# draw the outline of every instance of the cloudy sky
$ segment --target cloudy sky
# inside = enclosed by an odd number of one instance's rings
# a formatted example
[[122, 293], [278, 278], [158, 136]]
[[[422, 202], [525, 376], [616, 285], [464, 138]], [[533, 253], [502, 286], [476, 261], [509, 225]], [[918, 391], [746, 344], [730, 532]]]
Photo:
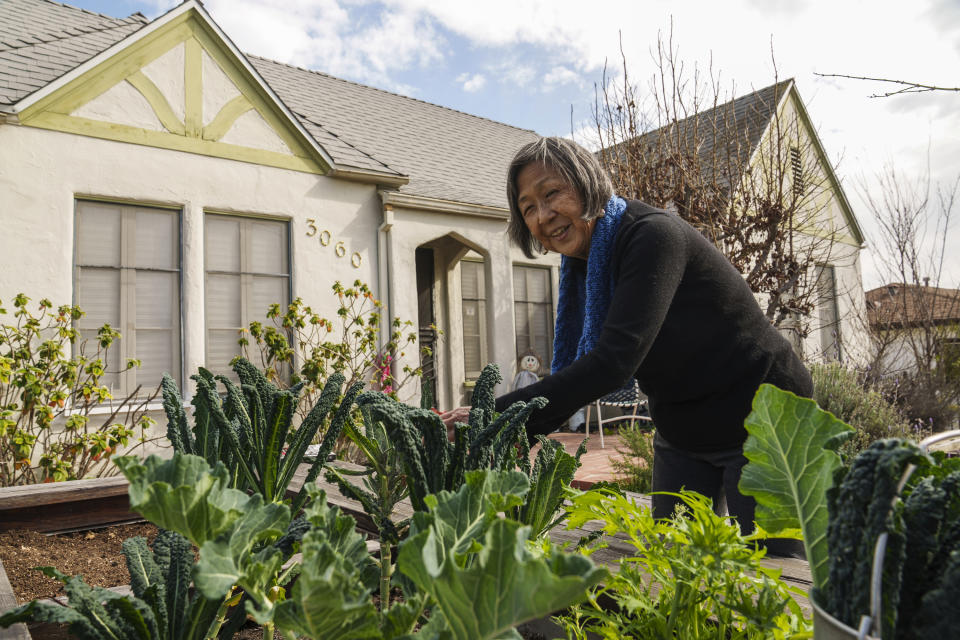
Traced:
[[[951, 187], [960, 175], [960, 92], [934, 92], [886, 98], [869, 97], [886, 87], [877, 83], [818, 77], [815, 73], [885, 77], [951, 87], [960, 86], [960, 0], [727, 0], [723, 2], [516, 0], [459, 1], [455, 0], [205, 0], [204, 6], [242, 50], [411, 96], [548, 135], [568, 135], [589, 125], [595, 84], [601, 80], [605, 62], [620, 69], [619, 34], [631, 77], [641, 85], [654, 71], [652, 52], [659, 34], [670, 35], [687, 67], [718, 71], [722, 90], [738, 96], [773, 83], [776, 74], [780, 79], [793, 77], [868, 237], [876, 227], [862, 196], [864, 188], [878, 197], [875, 175], [890, 165], [907, 181], [920, 179], [929, 169], [931, 191], [939, 184]], [[119, 17], [138, 11], [151, 18], [178, 4], [168, 0], [71, 0], [68, 4]], [[952, 225], [948, 241], [954, 248], [942, 285], [960, 287], [960, 225]], [[864, 258], [864, 284], [868, 288], [881, 284], [884, 277], [872, 254]]]

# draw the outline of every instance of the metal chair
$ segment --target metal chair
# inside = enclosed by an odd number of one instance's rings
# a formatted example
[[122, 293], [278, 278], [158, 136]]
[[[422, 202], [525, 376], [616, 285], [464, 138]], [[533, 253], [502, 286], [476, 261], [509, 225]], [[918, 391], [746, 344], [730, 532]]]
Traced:
[[[640, 408], [646, 406], [647, 402], [646, 398], [640, 391], [635, 379], [623, 388], [606, 395], [587, 406], [585, 426], [587, 436], [589, 437], [591, 410], [596, 405], [598, 428], [600, 435], [601, 448], [605, 448], [604, 441], [603, 428], [604, 424], [621, 420], [631, 420], [631, 428], [635, 421], [653, 422], [649, 415], [639, 415]], [[602, 418], [601, 405], [611, 407], [615, 407], [623, 409], [633, 407], [633, 413], [629, 415], [619, 415], [607, 418]]]

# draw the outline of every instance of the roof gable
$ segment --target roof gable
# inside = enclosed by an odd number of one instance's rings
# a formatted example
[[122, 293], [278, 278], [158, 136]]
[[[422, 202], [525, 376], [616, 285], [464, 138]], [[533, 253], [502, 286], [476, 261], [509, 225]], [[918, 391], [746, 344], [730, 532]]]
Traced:
[[[797, 123], [809, 141], [809, 147], [813, 152], [826, 181], [830, 187], [829, 194], [836, 198], [847, 233], [839, 232], [835, 229], [825, 230], [829, 235], [838, 241], [858, 247], [864, 245], [865, 237], [846, 195], [841, 183], [828, 157], [794, 81], [790, 78], [789, 83], [776, 108], [781, 118], [787, 117], [785, 111], [792, 108], [797, 115]], [[772, 131], [774, 123], [772, 113], [767, 122], [763, 136], [758, 142], [754, 150], [755, 156], [764, 142], [776, 133]], [[801, 232], [816, 235], [825, 231], [815, 229], [802, 229]]]
[[334, 165], [331, 157], [304, 128], [195, 1], [190, 0], [117, 42], [14, 104], [11, 110], [17, 113], [22, 124], [67, 132], [314, 173], [327, 173]]

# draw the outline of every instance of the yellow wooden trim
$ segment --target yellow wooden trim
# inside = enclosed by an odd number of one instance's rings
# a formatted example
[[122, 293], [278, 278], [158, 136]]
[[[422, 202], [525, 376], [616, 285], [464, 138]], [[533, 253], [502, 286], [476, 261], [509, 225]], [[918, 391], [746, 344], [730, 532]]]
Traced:
[[159, 120], [168, 131], [175, 134], [185, 135], [185, 125], [179, 119], [163, 94], [147, 76], [138, 70], [128, 77], [127, 81], [142, 94], [153, 109]]
[[195, 38], [190, 38], [185, 41], [184, 81], [185, 97], [185, 121], [186, 135], [193, 137], [200, 137], [202, 129], [203, 112], [202, 46]]
[[[248, 73], [233, 57], [222, 50], [217, 44], [218, 40], [204, 30], [197, 28], [195, 35], [209, 55], [217, 62], [221, 69], [260, 114], [269, 124], [293, 153], [306, 153], [308, 148], [299, 131], [292, 127], [285, 114], [276, 107], [272, 101], [267, 100]], [[326, 164], [322, 158], [317, 158], [318, 162]]]
[[67, 114], [98, 96], [108, 89], [155, 60], [191, 36], [191, 30], [186, 23], [189, 18], [189, 13], [173, 21], [163, 29], [149, 35], [131, 45], [126, 50], [76, 78], [65, 87], [30, 106], [20, 114], [21, 122], [27, 122], [34, 114], [49, 110]]
[[327, 170], [312, 157], [297, 156], [225, 143], [182, 136], [165, 132], [154, 131], [118, 124], [49, 112], [34, 115], [28, 126], [130, 143], [233, 160], [316, 174], [325, 174]]
[[202, 136], [205, 140], [218, 141], [225, 135], [241, 115], [254, 108], [248, 99], [243, 95], [239, 95], [230, 100], [227, 104], [223, 106], [212, 121], [203, 128]]
[[[118, 54], [80, 75], [62, 88], [38, 101], [19, 114], [21, 124], [56, 130], [59, 122], [66, 132], [252, 162], [262, 161], [266, 165], [324, 174], [331, 170], [325, 159], [264, 90], [211, 27], [192, 11], [188, 11], [160, 29], [132, 43]], [[66, 116], [182, 43], [185, 48], [185, 134], [197, 136], [192, 138], [164, 132], [150, 132], [132, 127], [76, 118], [55, 118], [57, 114]], [[241, 93], [267, 122], [290, 149], [293, 156], [202, 139], [202, 57], [201, 50], [205, 50], [220, 66]], [[187, 144], [183, 140], [191, 140], [208, 144]]]

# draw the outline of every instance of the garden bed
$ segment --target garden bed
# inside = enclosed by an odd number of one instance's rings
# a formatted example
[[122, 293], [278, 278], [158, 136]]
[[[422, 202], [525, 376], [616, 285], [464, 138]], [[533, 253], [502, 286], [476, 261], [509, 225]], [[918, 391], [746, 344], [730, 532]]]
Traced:
[[[121, 477], [85, 481], [58, 483], [65, 486], [45, 485], [0, 489], [0, 528], [8, 529], [6, 514], [16, 514], [11, 520], [17, 522], [20, 528], [30, 528], [37, 531], [75, 530], [100, 526], [108, 522], [123, 522], [139, 517], [130, 512], [126, 492], [126, 480]], [[326, 491], [328, 503], [341, 507], [343, 512], [354, 517], [360, 530], [369, 533], [377, 531], [375, 525], [357, 502], [343, 496], [337, 486], [318, 479], [317, 485]], [[766, 558], [764, 565], [781, 569], [783, 579], [805, 592], [811, 587], [810, 573], [806, 561], [790, 558]], [[592, 560], [616, 569], [621, 558], [635, 551], [624, 540], [609, 539], [609, 546], [593, 554]], [[19, 604], [0, 565], [0, 611], [11, 609]], [[580, 530], [568, 531], [556, 527], [549, 535], [555, 543], [576, 542], [586, 532]], [[0, 630], [0, 640], [27, 640], [32, 637], [21, 624], [6, 630]], [[308, 471], [308, 466], [303, 466], [297, 471], [289, 490], [292, 494], [298, 491]], [[109, 531], [118, 532], [112, 527], [94, 532], [94, 538], [87, 540], [88, 533], [77, 535], [81, 542], [110, 538]], [[408, 501], [398, 504], [394, 514], [395, 520], [409, 517], [413, 511]], [[809, 604], [805, 598], [797, 597], [798, 603], [809, 612]], [[83, 573], [82, 569], [76, 570], [57, 566], [68, 573]], [[58, 565], [50, 553], [47, 564]], [[117, 562], [122, 563], [122, 555], [117, 552]], [[120, 538], [139, 533], [124, 533]], [[648, 499], [644, 496], [637, 496], [642, 502]], [[53, 637], [45, 631], [43, 637]], [[44, 501], [47, 506], [37, 506]], [[8, 499], [13, 492], [14, 500]], [[534, 632], [528, 637], [537, 637]]]

